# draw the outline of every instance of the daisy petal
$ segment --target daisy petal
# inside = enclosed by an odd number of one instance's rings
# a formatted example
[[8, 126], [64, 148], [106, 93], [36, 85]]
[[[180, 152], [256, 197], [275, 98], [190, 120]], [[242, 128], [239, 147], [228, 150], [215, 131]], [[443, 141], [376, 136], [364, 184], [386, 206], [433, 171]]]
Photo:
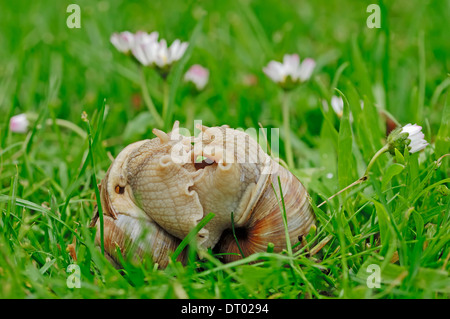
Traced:
[[309, 79], [310, 78], [312, 74], [316, 64], [314, 60], [310, 58], [304, 59], [300, 66], [298, 72], [298, 77], [301, 81], [305, 81]]

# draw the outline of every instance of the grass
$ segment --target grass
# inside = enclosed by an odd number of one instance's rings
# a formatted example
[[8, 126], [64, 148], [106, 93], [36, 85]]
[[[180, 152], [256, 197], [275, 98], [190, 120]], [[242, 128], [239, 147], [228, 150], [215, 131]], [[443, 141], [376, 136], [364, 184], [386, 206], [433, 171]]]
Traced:
[[[450, 209], [449, 182], [450, 118], [448, 38], [449, 3], [416, 1], [380, 2], [382, 22], [380, 30], [366, 27], [368, 1], [317, 1], [300, 4], [296, 1], [179, 1], [152, 1], [144, 4], [139, 1], [80, 1], [82, 28], [73, 30], [66, 27], [66, 2], [1, 1], [0, 75], [0, 298], [448, 298], [450, 294]], [[157, 270], [149, 259], [140, 264], [125, 262], [123, 271], [114, 269], [94, 245], [94, 230], [88, 227], [96, 201], [96, 187], [111, 163], [109, 155], [116, 156], [127, 144], [152, 136], [151, 129], [157, 125], [141, 94], [141, 80], [144, 76], [155, 107], [162, 114], [163, 104], [167, 104], [163, 126], [169, 128], [175, 118], [192, 131], [192, 119], [201, 119], [205, 125], [229, 125], [233, 127], [283, 128], [280, 89], [263, 74], [262, 69], [270, 60], [281, 60], [284, 53], [295, 53], [318, 61], [313, 78], [290, 93], [290, 136], [294, 161], [291, 171], [299, 177], [309, 191], [317, 222], [299, 251], [276, 254], [268, 251], [224, 265], [211, 253], [203, 253], [200, 260], [191, 259], [185, 267], [174, 261], [164, 270]], [[184, 57], [175, 67], [168, 79], [169, 100], [164, 101], [162, 81], [152, 69], [143, 73], [133, 61], [115, 50], [109, 42], [111, 33], [123, 30], [156, 30], [171, 42], [176, 38], [193, 43]], [[379, 110], [384, 110], [401, 124], [416, 123], [423, 126], [426, 139], [432, 144], [418, 154], [384, 154], [375, 162], [368, 180], [317, 207], [323, 201], [362, 176], [373, 155], [383, 146], [386, 136], [385, 120]], [[181, 80], [186, 69], [195, 62], [210, 68], [210, 82], [204, 91], [194, 97]], [[34, 116], [27, 134], [12, 133], [9, 129], [10, 116], [25, 112]], [[344, 115], [340, 118], [330, 109], [324, 109], [321, 102], [341, 92], [345, 98]], [[74, 263], [80, 266], [82, 289], [67, 288], [67, 267]], [[368, 265], [380, 266], [381, 288], [368, 288]], [[284, 130], [280, 129], [281, 139], [279, 154], [285, 160]], [[91, 128], [81, 119], [85, 111]]]

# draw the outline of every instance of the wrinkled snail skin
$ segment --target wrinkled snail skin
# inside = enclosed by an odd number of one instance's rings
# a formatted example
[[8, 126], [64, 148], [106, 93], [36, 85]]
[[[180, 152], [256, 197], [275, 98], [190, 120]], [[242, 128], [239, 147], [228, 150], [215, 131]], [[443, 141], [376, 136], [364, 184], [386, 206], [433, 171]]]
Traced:
[[[315, 220], [309, 203], [307, 191], [296, 177], [266, 154], [254, 139], [244, 132], [224, 127], [201, 127], [202, 133], [197, 137], [185, 137], [179, 134], [177, 122], [171, 132], [167, 134], [158, 130], [153, 131], [157, 138], [134, 143], [126, 147], [115, 159], [101, 183], [100, 194], [104, 220], [104, 243], [105, 251], [114, 263], [120, 264], [117, 252], [118, 246], [122, 254], [137, 259], [149, 256], [162, 268], [167, 266], [171, 254], [187, 234], [211, 211], [215, 214], [214, 218], [197, 233], [197, 241], [201, 248], [211, 248], [223, 254], [226, 262], [239, 259], [239, 247], [245, 256], [266, 250], [268, 243], [273, 243], [275, 253], [286, 249], [286, 239], [281, 202], [279, 180], [282, 188], [290, 240], [292, 245], [297, 244], [299, 236], [306, 234]], [[239, 243], [238, 247], [232, 232], [232, 213]], [[186, 259], [185, 251], [178, 257], [183, 263]], [[100, 244], [100, 234], [97, 230], [96, 243]], [[99, 218], [93, 220], [99, 230]], [[200, 155], [204, 161], [196, 162]]]

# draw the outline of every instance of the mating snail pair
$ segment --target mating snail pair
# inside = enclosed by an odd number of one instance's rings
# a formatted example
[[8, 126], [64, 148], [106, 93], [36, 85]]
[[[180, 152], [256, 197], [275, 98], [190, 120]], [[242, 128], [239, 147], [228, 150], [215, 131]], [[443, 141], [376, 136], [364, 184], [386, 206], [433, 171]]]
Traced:
[[[111, 165], [100, 185], [100, 194], [104, 220], [104, 244], [105, 252], [113, 264], [119, 265], [117, 246], [124, 255], [132, 251], [135, 258], [149, 256], [162, 268], [167, 266], [171, 254], [186, 236], [207, 214], [212, 212], [216, 215], [197, 234], [197, 242], [200, 248], [211, 248], [224, 255], [225, 262], [239, 258], [239, 247], [245, 256], [266, 250], [269, 243], [273, 243], [275, 252], [279, 252], [286, 248], [286, 239], [278, 181], [281, 182], [289, 235], [292, 245], [299, 241], [299, 236], [305, 235], [314, 221], [306, 190], [297, 178], [271, 158], [254, 139], [244, 132], [226, 127], [200, 127], [202, 132], [198, 137], [187, 137], [180, 134], [177, 121], [171, 132], [167, 133], [154, 129], [155, 138], [136, 142], [123, 149]], [[91, 223], [100, 229], [98, 214]], [[100, 244], [100, 231], [96, 232], [96, 243]], [[178, 258], [183, 262], [187, 259], [183, 252]], [[231, 231], [233, 225], [237, 231], [236, 239]]]

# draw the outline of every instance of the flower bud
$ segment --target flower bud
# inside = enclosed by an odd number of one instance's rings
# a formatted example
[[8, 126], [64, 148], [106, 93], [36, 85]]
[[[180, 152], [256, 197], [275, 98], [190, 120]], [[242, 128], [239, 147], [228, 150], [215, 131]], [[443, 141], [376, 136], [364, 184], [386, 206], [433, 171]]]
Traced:
[[26, 133], [28, 129], [29, 123], [25, 113], [24, 113], [11, 117], [10, 122], [10, 129], [12, 132], [19, 133]]

